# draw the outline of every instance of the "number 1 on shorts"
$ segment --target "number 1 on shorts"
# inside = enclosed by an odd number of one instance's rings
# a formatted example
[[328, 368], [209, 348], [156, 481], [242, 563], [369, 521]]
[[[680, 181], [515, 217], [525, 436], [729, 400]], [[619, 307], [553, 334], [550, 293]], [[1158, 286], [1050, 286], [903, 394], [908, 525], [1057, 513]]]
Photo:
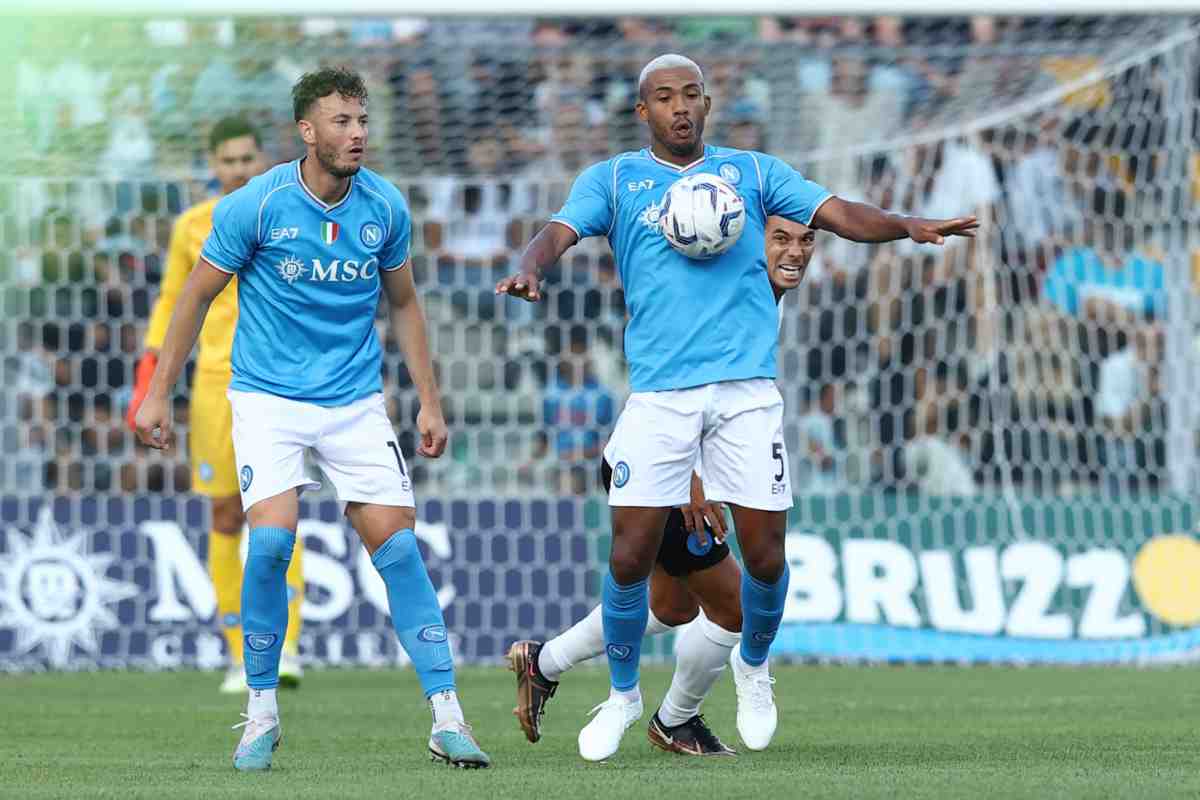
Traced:
[[393, 450], [400, 472], [403, 477], [407, 477], [401, 453], [396, 442], [392, 441], [387, 442], [388, 447]]

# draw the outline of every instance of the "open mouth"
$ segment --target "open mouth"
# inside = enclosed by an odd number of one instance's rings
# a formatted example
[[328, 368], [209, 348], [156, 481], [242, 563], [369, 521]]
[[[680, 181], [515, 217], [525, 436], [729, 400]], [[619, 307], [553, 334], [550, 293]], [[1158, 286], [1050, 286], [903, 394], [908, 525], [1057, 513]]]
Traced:
[[690, 134], [693, 128], [692, 124], [687, 121], [682, 121], [674, 124], [671, 129], [674, 134], [681, 137], [684, 137]]
[[777, 269], [780, 276], [789, 281], [799, 281], [803, 275], [803, 267], [796, 265], [780, 264]]
[[359, 147], [352, 147], [347, 151], [348, 155], [354, 158], [361, 157], [363, 152], [363, 148]]

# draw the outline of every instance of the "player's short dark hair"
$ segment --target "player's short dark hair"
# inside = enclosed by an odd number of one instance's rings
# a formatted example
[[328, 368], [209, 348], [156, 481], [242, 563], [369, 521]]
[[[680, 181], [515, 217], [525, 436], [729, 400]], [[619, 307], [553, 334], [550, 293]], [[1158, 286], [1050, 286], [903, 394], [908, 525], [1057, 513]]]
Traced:
[[262, 143], [259, 131], [242, 117], [231, 116], [222, 118], [215, 123], [210, 131], [208, 139], [209, 153], [214, 152], [224, 143], [231, 140], [248, 136], [253, 138], [257, 147], [261, 148]]
[[339, 94], [343, 97], [366, 101], [368, 93], [365, 84], [359, 74], [345, 67], [329, 67], [302, 75], [292, 89], [294, 119], [299, 122], [317, 100], [335, 93]]

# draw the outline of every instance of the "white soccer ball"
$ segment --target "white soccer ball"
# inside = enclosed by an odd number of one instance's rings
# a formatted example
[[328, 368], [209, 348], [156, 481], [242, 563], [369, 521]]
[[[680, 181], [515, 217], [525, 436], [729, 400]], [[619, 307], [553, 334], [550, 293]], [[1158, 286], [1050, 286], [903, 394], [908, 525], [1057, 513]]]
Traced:
[[701, 173], [682, 177], [670, 186], [665, 196], [659, 218], [659, 226], [663, 235], [675, 250], [692, 259], [709, 259], [726, 252], [737, 242], [744, 228], [746, 213], [743, 199], [727, 181], [714, 174]]

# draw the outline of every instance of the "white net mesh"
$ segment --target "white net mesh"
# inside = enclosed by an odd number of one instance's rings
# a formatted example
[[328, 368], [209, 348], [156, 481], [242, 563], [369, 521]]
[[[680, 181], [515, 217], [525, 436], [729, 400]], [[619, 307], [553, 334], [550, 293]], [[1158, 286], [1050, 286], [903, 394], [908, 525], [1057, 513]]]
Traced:
[[[1191, 256], [1196, 218], [1196, 44], [1187, 17], [891, 18], [530, 20], [35, 20], [13, 27], [2, 108], [20, 124], [0, 159], [0, 346], [5, 358], [0, 400], [0, 491], [5, 523], [31, 532], [41, 499], [56, 497], [59, 525], [88, 528], [109, 547], [160, 508], [145, 498], [187, 491], [187, 464], [138, 449], [121, 421], [174, 217], [213, 191], [205, 163], [204, 131], [220, 115], [241, 112], [263, 128], [273, 161], [297, 156], [288, 88], [303, 70], [343, 62], [363, 72], [371, 92], [372, 166], [395, 180], [414, 208], [414, 270], [426, 306], [453, 442], [446, 459], [412, 464], [418, 497], [438, 504], [461, 501], [468, 534], [439, 578], [458, 590], [460, 653], [493, 658], [510, 638], [552, 631], [584, 610], [606, 527], [591, 451], [608, 433], [627, 391], [622, 349], [624, 302], [608, 248], [595, 239], [573, 249], [550, 277], [547, 302], [534, 307], [493, 297], [491, 289], [586, 164], [644, 144], [645, 132], [630, 111], [638, 69], [657, 52], [682, 49], [702, 64], [713, 101], [708, 141], [779, 154], [842, 196], [928, 216], [980, 215], [983, 235], [939, 250], [898, 244], [866, 247], [822, 237], [805, 285], [786, 299], [780, 362], [796, 509], [790, 620], [1047, 637], [1018, 619], [1028, 542], [1045, 542], [1060, 563], [1046, 607], [1068, 618], [1067, 637], [1117, 638], [1196, 622], [1190, 612], [1151, 608], [1129, 574], [1151, 537], [1190, 527], [1190, 509], [1167, 494], [1195, 489]], [[1089, 567], [1098, 561], [1123, 574], [1111, 617], [1143, 622], [1087, 628]], [[417, 400], [390, 340], [385, 367], [390, 403], [409, 453]], [[45, 652], [0, 625], [0, 662], [48, 661]], [[147, 592], [159, 592], [143, 546], [130, 544], [130, 565], [110, 567]], [[844, 626], [829, 641], [784, 643], [800, 655], [847, 654]], [[954, 617], [937, 591], [941, 555], [949, 552]], [[353, 608], [323, 623], [387, 630]], [[849, 543], [890, 542], [909, 555], [880, 555]], [[980, 612], [994, 572], [999, 612]], [[313, 608], [341, 585], [331, 570]], [[205, 528], [192, 514], [179, 522], [196, 538]], [[144, 619], [145, 604], [121, 610], [122, 621]], [[181, 383], [177, 417], [186, 432], [186, 389]], [[0, 562], [13, 567], [15, 529]], [[849, 655], [921, 657], [866, 649]], [[502, 553], [476, 539], [507, 540]], [[8, 622], [24, 588], [8, 597]], [[350, 553], [336, 567], [354, 576]]]

